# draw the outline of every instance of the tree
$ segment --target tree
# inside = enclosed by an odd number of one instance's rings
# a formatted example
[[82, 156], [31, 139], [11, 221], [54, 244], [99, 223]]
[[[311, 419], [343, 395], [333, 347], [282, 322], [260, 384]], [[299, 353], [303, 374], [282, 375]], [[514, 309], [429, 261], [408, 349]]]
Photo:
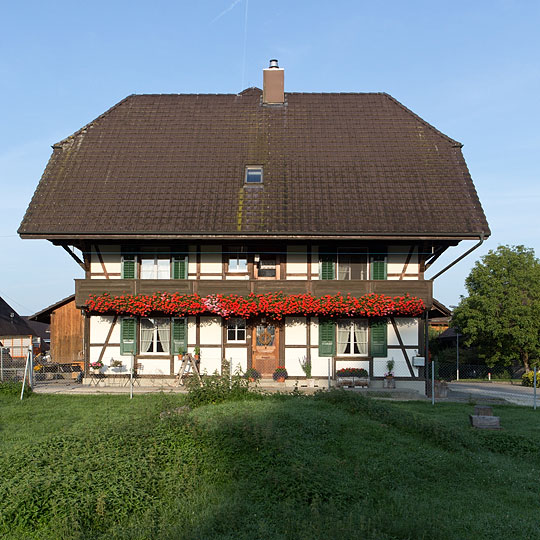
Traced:
[[464, 334], [466, 344], [478, 346], [479, 355], [490, 366], [501, 364], [505, 365], [520, 364], [529, 372], [531, 364], [536, 364], [540, 356], [540, 261], [536, 258], [533, 250], [521, 246], [499, 246], [495, 251], [491, 250], [477, 262], [466, 279], [465, 283], [469, 296], [462, 297], [452, 319], [452, 325], [458, 328]]

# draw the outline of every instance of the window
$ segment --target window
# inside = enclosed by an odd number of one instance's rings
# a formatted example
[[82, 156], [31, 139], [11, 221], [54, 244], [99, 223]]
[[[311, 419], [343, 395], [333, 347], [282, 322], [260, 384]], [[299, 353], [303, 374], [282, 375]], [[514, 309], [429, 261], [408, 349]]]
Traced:
[[247, 167], [245, 175], [245, 184], [262, 184], [263, 180], [262, 167]]
[[141, 279], [171, 279], [170, 264], [170, 257], [169, 253], [143, 253], [141, 256]]
[[246, 343], [246, 321], [243, 319], [229, 319], [227, 322], [227, 342], [231, 343], [233, 342]]
[[276, 257], [266, 256], [261, 256], [258, 268], [258, 277], [272, 278], [276, 277]]
[[343, 248], [338, 251], [337, 264], [337, 275], [339, 280], [361, 280], [368, 279], [368, 260], [367, 249], [349, 248]]
[[245, 253], [245, 248], [241, 247], [232, 247], [231, 252], [228, 256], [228, 271], [230, 272], [247, 273], [248, 270], [247, 265], [247, 253]]
[[368, 329], [367, 322], [356, 319], [351, 319], [347, 320], [339, 320], [337, 326], [337, 354], [341, 356], [351, 355], [362, 356], [367, 356], [368, 352]]
[[158, 354], [168, 354], [170, 350], [171, 334], [171, 321], [167, 318], [141, 318], [141, 325], [140, 335], [141, 343], [141, 354], [149, 353]]

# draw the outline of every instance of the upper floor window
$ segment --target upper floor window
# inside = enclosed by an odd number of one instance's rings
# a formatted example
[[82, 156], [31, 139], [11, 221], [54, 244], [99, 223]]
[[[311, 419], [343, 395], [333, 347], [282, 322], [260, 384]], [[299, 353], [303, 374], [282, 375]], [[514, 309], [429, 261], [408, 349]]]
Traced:
[[171, 279], [170, 262], [170, 254], [166, 253], [141, 253], [141, 271], [140, 279]]
[[231, 247], [231, 251], [228, 256], [228, 271], [231, 272], [245, 273], [248, 271], [247, 260], [247, 254], [243, 247], [236, 247]]
[[338, 250], [337, 258], [337, 279], [342, 280], [361, 280], [368, 279], [368, 260], [367, 249], [346, 248]]
[[245, 174], [245, 184], [263, 184], [263, 171], [262, 167], [258, 166], [247, 166]]

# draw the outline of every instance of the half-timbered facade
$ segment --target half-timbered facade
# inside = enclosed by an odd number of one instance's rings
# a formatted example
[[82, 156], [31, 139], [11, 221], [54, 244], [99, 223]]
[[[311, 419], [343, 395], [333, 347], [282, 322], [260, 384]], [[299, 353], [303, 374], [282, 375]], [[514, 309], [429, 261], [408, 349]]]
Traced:
[[251, 366], [266, 377], [283, 364], [291, 377], [303, 377], [301, 362], [311, 360], [313, 377], [325, 377], [342, 367], [365, 367], [374, 385], [381, 384], [389, 359], [395, 362], [394, 373], [400, 385], [423, 390], [423, 368], [414, 365], [413, 357], [424, 354], [425, 314], [433, 305], [432, 283], [424, 273], [443, 251], [463, 240], [487, 237], [490, 232], [457, 142], [445, 136], [386, 94], [300, 94], [283, 92], [283, 71], [274, 65], [265, 71], [265, 90], [251, 88], [237, 95], [185, 95], [131, 96], [56, 146], [19, 231], [23, 238], [45, 238], [65, 248], [85, 269], [85, 278], [75, 282], [75, 304], [84, 311], [84, 356], [87, 365], [100, 359], [107, 370], [120, 360], [127, 371], [133, 354], [140, 376], [173, 378], [178, 369], [178, 353], [200, 350], [202, 371], [220, 372], [224, 359], [243, 372]]

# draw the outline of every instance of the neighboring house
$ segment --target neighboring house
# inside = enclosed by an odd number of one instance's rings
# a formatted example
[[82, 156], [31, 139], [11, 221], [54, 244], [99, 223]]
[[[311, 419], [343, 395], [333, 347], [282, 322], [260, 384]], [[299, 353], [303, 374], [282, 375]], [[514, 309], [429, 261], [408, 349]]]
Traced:
[[449, 328], [450, 321], [452, 316], [452, 311], [443, 304], [435, 299], [434, 298], [432, 307], [429, 312], [429, 326], [434, 332], [439, 333], [443, 332]]
[[0, 297], [0, 341], [3, 347], [9, 349], [9, 355], [15, 366], [24, 365], [29, 348], [32, 347], [34, 355], [39, 354], [42, 350], [42, 343], [40, 338], [37, 334], [22, 317]]
[[75, 295], [71, 295], [42, 310], [29, 317], [30, 323], [34, 320], [34, 324], [45, 324], [49, 327], [51, 361], [63, 364], [83, 363], [84, 359], [83, 353], [84, 349], [83, 345], [84, 317], [81, 312], [75, 305]]
[[[488, 237], [489, 228], [461, 152], [461, 144], [443, 134], [385, 93], [284, 93], [283, 70], [274, 62], [264, 72], [264, 86], [229, 95], [131, 95], [57, 145], [19, 229], [22, 238], [45, 238], [67, 250], [85, 270], [85, 278], [75, 281], [75, 306], [85, 309], [85, 362], [122, 360], [128, 367], [132, 352], [142, 376], [174, 376], [179, 367], [178, 353], [200, 346], [202, 371], [221, 371], [223, 359], [231, 359], [234, 367], [253, 367], [269, 377], [277, 365], [285, 365], [291, 377], [303, 376], [300, 359], [310, 359], [314, 376], [322, 377], [344, 366], [366, 367], [375, 386], [382, 385], [387, 360], [394, 358], [397, 385], [425, 390], [424, 370], [413, 365], [412, 357], [425, 351], [426, 314], [433, 304], [432, 281], [424, 279], [425, 271], [442, 252], [461, 241]], [[348, 301], [323, 299], [338, 294], [354, 297]]]

